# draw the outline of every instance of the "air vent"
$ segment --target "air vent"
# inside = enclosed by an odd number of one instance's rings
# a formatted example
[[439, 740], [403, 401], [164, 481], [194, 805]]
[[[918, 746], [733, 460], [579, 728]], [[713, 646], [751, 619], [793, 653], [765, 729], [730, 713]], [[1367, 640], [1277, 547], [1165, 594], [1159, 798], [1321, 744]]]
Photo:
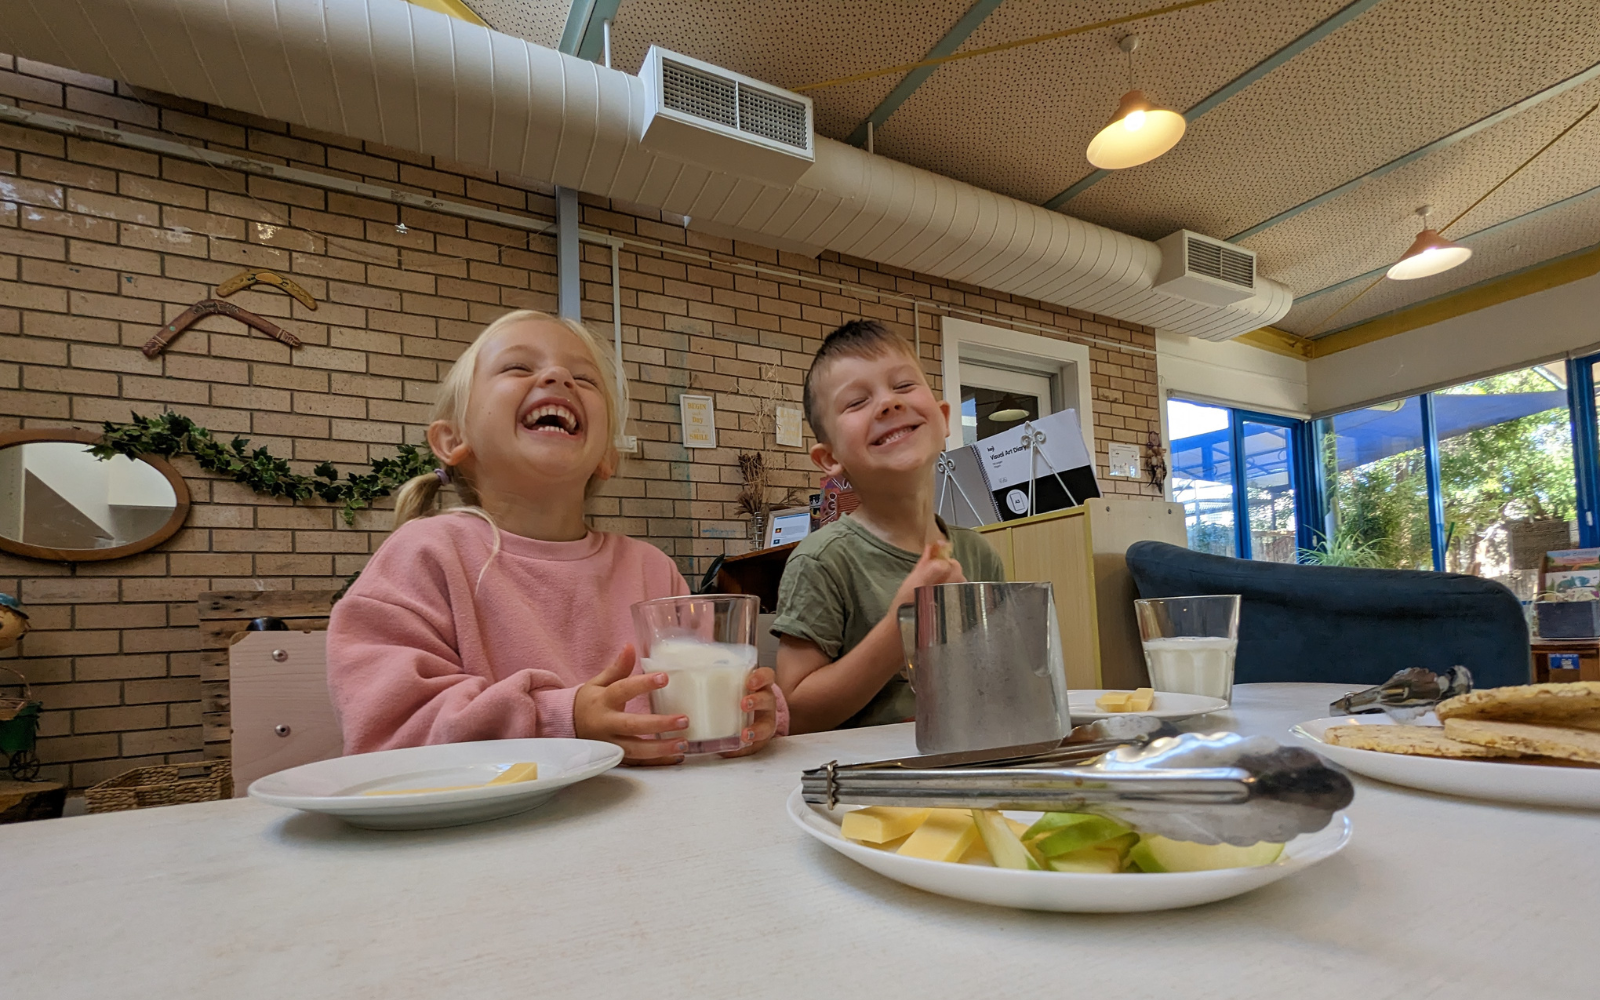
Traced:
[[1180, 230], [1157, 242], [1162, 254], [1162, 265], [1153, 288], [1163, 293], [1213, 305], [1224, 305], [1252, 297], [1255, 293], [1255, 254], [1251, 251], [1185, 230]]
[[646, 89], [647, 111], [642, 145], [655, 152], [723, 172], [781, 184], [793, 183], [813, 162], [812, 104], [807, 98], [679, 54], [651, 47], [639, 74]]
[[1186, 240], [1187, 266], [1189, 271], [1248, 288], [1254, 288], [1254, 259], [1250, 254], [1229, 248], [1226, 244], [1191, 238]]
[[810, 126], [808, 106], [800, 102], [777, 96], [758, 89], [740, 86], [738, 97], [738, 127], [742, 131], [788, 145], [800, 150], [809, 149]]
[[737, 81], [718, 77], [671, 60], [664, 60], [662, 66], [662, 103], [666, 108], [729, 127], [737, 127], [739, 104]]

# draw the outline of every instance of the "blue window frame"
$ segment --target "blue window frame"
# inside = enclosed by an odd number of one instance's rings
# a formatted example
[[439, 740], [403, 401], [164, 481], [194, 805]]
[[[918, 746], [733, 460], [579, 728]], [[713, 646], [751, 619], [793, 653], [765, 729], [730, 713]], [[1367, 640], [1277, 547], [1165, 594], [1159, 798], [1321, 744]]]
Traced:
[[1600, 355], [1557, 363], [1541, 364], [1323, 418], [1316, 421], [1323, 504], [1351, 543], [1377, 540], [1386, 564], [1397, 567], [1462, 572], [1499, 579], [1520, 592], [1533, 589], [1538, 550], [1566, 546], [1569, 536], [1559, 529], [1575, 515], [1578, 544], [1600, 546], [1600, 430], [1596, 424], [1595, 371]]
[[1175, 396], [1168, 400], [1172, 496], [1185, 507], [1191, 549], [1218, 554], [1280, 562], [1295, 562], [1298, 549], [1313, 547], [1322, 521], [1310, 421], [1203, 402]]

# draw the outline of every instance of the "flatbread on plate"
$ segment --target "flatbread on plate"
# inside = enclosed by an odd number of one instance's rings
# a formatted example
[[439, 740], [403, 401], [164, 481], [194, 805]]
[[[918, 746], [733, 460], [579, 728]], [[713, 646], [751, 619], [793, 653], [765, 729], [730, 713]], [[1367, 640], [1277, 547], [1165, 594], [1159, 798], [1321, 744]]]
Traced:
[[1518, 752], [1495, 749], [1449, 738], [1442, 727], [1405, 725], [1346, 725], [1327, 728], [1322, 737], [1330, 745], [1381, 752], [1420, 756], [1467, 759], [1503, 758], [1520, 756]]

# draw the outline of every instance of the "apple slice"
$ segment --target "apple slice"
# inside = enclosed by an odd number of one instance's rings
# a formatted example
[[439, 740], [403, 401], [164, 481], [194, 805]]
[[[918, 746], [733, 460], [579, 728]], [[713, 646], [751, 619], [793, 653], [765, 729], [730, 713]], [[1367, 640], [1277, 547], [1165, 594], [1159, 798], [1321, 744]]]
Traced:
[[1247, 847], [1225, 844], [1209, 845], [1173, 840], [1157, 835], [1145, 834], [1129, 853], [1130, 859], [1143, 871], [1149, 873], [1196, 872], [1235, 868], [1264, 866], [1274, 863], [1282, 854], [1284, 843], [1263, 842]]
[[992, 860], [997, 867], [1019, 870], [1039, 870], [1040, 866], [999, 811], [974, 809], [972, 814], [980, 836]]
[[1090, 847], [1127, 834], [1130, 830], [1125, 826], [1112, 820], [1097, 816], [1089, 816], [1083, 821], [1062, 828], [1035, 841], [1034, 846], [1042, 856], [1049, 858]]

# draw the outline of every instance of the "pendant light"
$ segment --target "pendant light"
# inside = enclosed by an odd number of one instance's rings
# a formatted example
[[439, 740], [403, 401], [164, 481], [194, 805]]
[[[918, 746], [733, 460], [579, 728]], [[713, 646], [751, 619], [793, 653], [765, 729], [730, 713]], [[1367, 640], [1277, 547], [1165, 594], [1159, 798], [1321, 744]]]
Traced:
[[1416, 214], [1422, 217], [1424, 227], [1404, 255], [1387, 270], [1387, 277], [1394, 280], [1411, 280], [1439, 274], [1463, 263], [1473, 255], [1471, 249], [1445, 239], [1439, 232], [1428, 226], [1427, 220], [1432, 210], [1431, 206], [1422, 206], [1416, 210]]
[[1006, 393], [999, 401], [995, 410], [988, 415], [988, 419], [997, 423], [1011, 423], [1024, 419], [1029, 416], [1028, 411], [1022, 408], [1018, 400], [1012, 394]]
[[1086, 154], [1089, 162], [1097, 168], [1111, 170], [1128, 168], [1153, 160], [1174, 147], [1183, 136], [1186, 128], [1186, 120], [1181, 114], [1154, 106], [1143, 92], [1133, 87], [1132, 53], [1139, 47], [1140, 39], [1138, 35], [1127, 35], [1119, 41], [1119, 48], [1129, 56], [1129, 91], [1124, 94], [1114, 117], [1090, 142]]

